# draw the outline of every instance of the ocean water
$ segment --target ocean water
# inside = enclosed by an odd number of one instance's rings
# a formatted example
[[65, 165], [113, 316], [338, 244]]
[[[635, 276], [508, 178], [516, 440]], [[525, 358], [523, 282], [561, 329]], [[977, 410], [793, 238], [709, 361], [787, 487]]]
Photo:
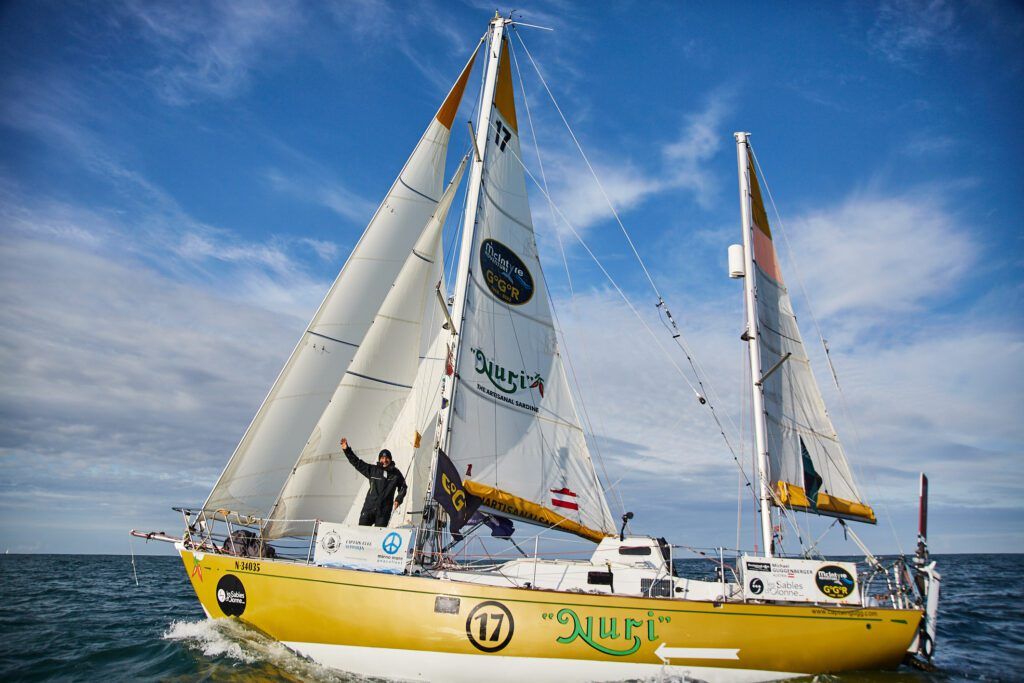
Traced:
[[[281, 645], [232, 620], [206, 621], [188, 583], [178, 557], [135, 557], [139, 586], [135, 585], [129, 556], [1, 555], [0, 560], [0, 681], [114, 681], [344, 681], [365, 680], [330, 671], [292, 653]], [[943, 580], [936, 663], [940, 671], [928, 674], [905, 668], [890, 672], [815, 677], [820, 681], [877, 681], [886, 683], [932, 681], [1024, 681], [1024, 610], [1018, 593], [1023, 555], [946, 555], [936, 557]], [[683, 574], [692, 575], [703, 566], [686, 559], [679, 564]]]

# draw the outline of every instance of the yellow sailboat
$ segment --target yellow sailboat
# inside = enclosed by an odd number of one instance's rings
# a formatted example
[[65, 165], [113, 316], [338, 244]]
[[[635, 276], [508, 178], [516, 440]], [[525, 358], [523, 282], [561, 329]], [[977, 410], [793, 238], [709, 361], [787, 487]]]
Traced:
[[[813, 379], [778, 267], [746, 134], [736, 134], [744, 243], [730, 249], [730, 274], [744, 281], [756, 428], [763, 554], [740, 556], [710, 581], [676, 575], [671, 547], [665, 540], [627, 534], [628, 513], [619, 527], [608, 508], [568, 383], [530, 216], [510, 62], [511, 19], [496, 16], [429, 125], [304, 333], [202, 508], [182, 510], [187, 528], [182, 538], [132, 532], [147, 538], [174, 542], [207, 617], [239, 619], [307, 657], [343, 671], [399, 679], [442, 681], [611, 681], [671, 675], [710, 681], [762, 681], [816, 673], [895, 667], [909, 657], [930, 660], [940, 579], [922, 541], [917, 558], [886, 567], [869, 555], [866, 573], [852, 563], [777, 555], [771, 516], [796, 510], [873, 523], [875, 514], [862, 499]], [[509, 538], [513, 521], [573, 536], [593, 544], [586, 559], [541, 559], [537, 554], [488, 565], [455, 563], [451, 550], [480, 527]], [[349, 465], [338, 442], [344, 436], [364, 460], [388, 448], [408, 488], [385, 527], [361, 527], [356, 523], [369, 483]], [[445, 188], [445, 156], [456, 112], [478, 56], [484, 72], [470, 152]], [[441, 231], [467, 165], [468, 184], [453, 297], [445, 293]]]

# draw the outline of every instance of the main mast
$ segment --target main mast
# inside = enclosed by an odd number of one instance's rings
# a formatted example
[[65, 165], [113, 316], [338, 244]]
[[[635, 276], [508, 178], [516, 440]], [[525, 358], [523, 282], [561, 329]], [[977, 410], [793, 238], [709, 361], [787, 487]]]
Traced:
[[746, 321], [746, 328], [743, 338], [748, 344], [749, 358], [752, 386], [753, 412], [759, 486], [759, 509], [763, 549], [766, 557], [773, 556], [773, 533], [771, 515], [771, 499], [769, 479], [769, 466], [760, 352], [756, 302], [749, 168], [748, 133], [738, 132], [734, 134], [737, 144], [737, 156], [744, 253], [744, 282]]
[[[460, 252], [456, 270], [456, 279], [453, 309], [451, 317], [455, 324], [455, 329], [450, 330], [454, 343], [452, 365], [455, 370], [449, 381], [445, 382], [442, 394], [442, 408], [440, 412], [434, 453], [425, 503], [425, 507], [432, 506], [433, 485], [437, 464], [437, 450], [448, 451], [451, 439], [450, 426], [458, 380], [458, 370], [462, 347], [461, 333], [463, 329], [471, 266], [476, 233], [478, 207], [483, 178], [484, 157], [487, 153], [492, 110], [501, 52], [501, 45], [507, 25], [511, 23], [511, 19], [502, 18], [497, 12], [490, 23], [489, 33], [488, 56], [474, 143], [475, 148], [469, 181]], [[439, 530], [439, 525], [435, 520], [434, 529]], [[426, 539], [421, 535], [421, 545]]]

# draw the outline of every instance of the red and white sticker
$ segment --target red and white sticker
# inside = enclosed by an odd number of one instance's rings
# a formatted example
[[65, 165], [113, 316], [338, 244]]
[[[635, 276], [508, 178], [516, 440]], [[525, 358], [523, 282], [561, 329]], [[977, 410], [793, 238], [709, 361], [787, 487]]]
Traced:
[[566, 487], [560, 489], [551, 489], [552, 497], [551, 502], [553, 506], [573, 510], [579, 510], [578, 502], [576, 502], [577, 494]]

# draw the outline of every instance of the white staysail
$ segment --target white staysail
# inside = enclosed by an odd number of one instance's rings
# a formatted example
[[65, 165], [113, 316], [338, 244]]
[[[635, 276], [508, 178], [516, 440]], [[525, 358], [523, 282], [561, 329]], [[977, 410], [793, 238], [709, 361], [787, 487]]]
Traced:
[[748, 151], [747, 158], [757, 320], [757, 332], [762, 378], [766, 443], [770, 475], [768, 481], [777, 504], [827, 515], [875, 523], [873, 510], [863, 502], [844, 451], [826, 408], [818, 385], [813, 375], [788, 292], [783, 282], [755, 170]]
[[[489, 489], [496, 507], [501, 493], [558, 514], [595, 532], [590, 538], [614, 532], [614, 524], [589, 454], [583, 430], [575, 409], [559, 353], [548, 295], [538, 256], [520, 152], [507, 39], [501, 43], [494, 94], [487, 125], [480, 187], [475, 215], [466, 217], [465, 231], [475, 228], [471, 248], [464, 249], [461, 267], [469, 272], [459, 336], [458, 368], [447, 453], [462, 475], [468, 491], [478, 495]], [[544, 517], [519, 516], [525, 520], [544, 524]], [[498, 510], [516, 517], [517, 511], [511, 505]]]
[[[444, 318], [438, 306], [427, 310], [436, 313], [435, 324], [430, 326], [435, 334], [433, 342], [421, 361], [411, 390], [382, 447], [391, 451], [395, 465], [404, 475], [409, 490], [402, 504], [391, 517], [389, 527], [420, 523], [429, 479], [430, 461], [435, 442], [437, 418], [450, 333], [440, 328]], [[368, 490], [368, 483], [364, 479], [353, 501], [345, 521], [349, 525], [357, 524], [362, 503]]]
[[415, 242], [436, 208], [442, 191], [445, 161], [451, 127], [476, 55], [476, 50], [423, 135], [334, 282], [271, 389], [203, 506], [209, 515], [218, 510], [228, 510], [245, 515], [264, 516], [273, 505], [317, 421], [334, 392]]
[[364, 460], [373, 462], [404, 406], [420, 365], [424, 321], [437, 320], [437, 305], [434, 292], [443, 274], [442, 229], [465, 166], [463, 162], [401, 270], [343, 378], [313, 429], [284, 486], [270, 516], [272, 520], [264, 532], [271, 538], [310, 531], [310, 525], [285, 520], [305, 520], [344, 521], [365, 479], [347, 461], [338, 444], [342, 436], [347, 438], [356, 454]]

